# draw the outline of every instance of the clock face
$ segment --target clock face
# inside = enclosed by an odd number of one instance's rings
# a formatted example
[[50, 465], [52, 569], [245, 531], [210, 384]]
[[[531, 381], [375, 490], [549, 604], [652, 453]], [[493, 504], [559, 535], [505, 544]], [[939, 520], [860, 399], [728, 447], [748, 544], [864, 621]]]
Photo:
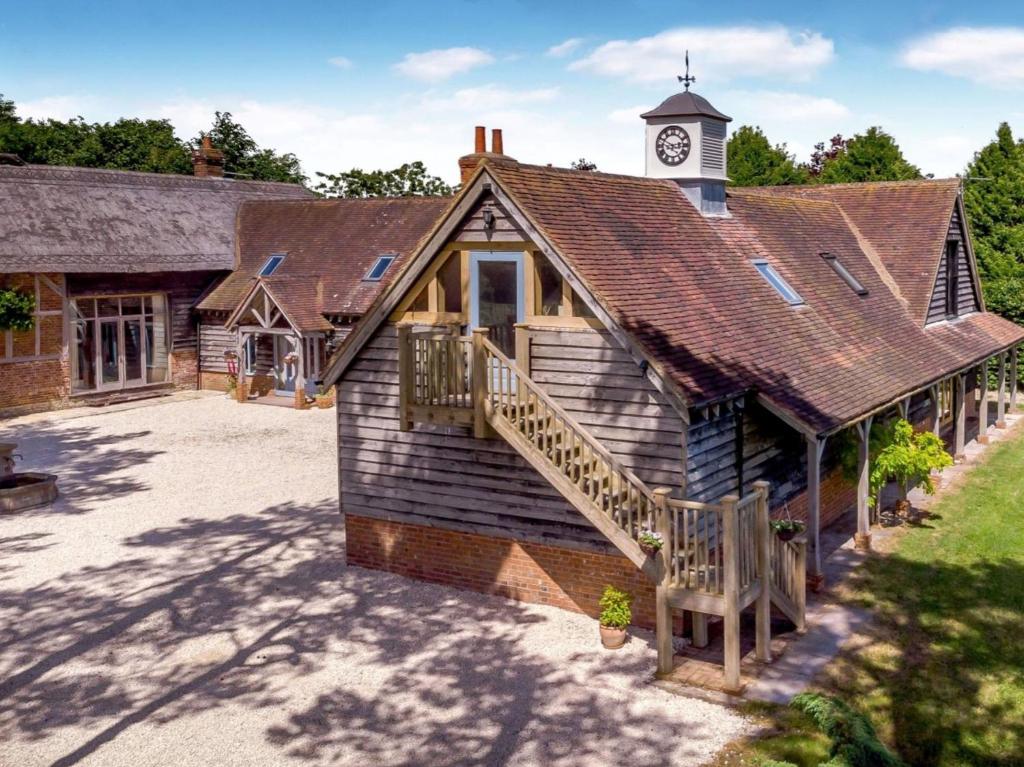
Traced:
[[691, 141], [687, 131], [678, 126], [668, 126], [658, 134], [655, 147], [658, 158], [665, 164], [671, 166], [676, 166], [685, 161], [689, 154], [691, 147]]

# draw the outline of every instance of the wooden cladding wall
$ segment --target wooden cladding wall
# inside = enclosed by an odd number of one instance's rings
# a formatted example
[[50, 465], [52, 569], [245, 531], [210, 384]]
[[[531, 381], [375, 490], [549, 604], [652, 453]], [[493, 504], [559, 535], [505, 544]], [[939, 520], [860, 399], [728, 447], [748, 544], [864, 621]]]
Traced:
[[204, 316], [199, 326], [199, 357], [200, 371], [209, 372], [227, 373], [228, 369], [224, 354], [228, 351], [235, 351], [236, 347], [235, 334], [224, 327], [222, 321], [218, 323], [216, 318]]
[[344, 512], [364, 517], [438, 527], [485, 535], [614, 553], [609, 543], [502, 439], [474, 439], [469, 428], [417, 425], [407, 433], [399, 430], [399, 386], [397, 336], [394, 324], [383, 325], [339, 381], [338, 420], [341, 503]]
[[[966, 241], [966, 232], [960, 221], [959, 210], [955, 210], [950, 222], [948, 238], [958, 240], [957, 257], [957, 270], [958, 314], [961, 315], [980, 310], [980, 302], [975, 292], [974, 277], [965, 245]], [[936, 280], [928, 308], [927, 323], [936, 322], [946, 319], [947, 255], [945, 249], [940, 259]]]
[[684, 483], [684, 421], [666, 401], [630, 356], [607, 331], [592, 329], [567, 331], [530, 328], [529, 375], [578, 422], [592, 434], [620, 461], [650, 487], [666, 486], [680, 492]]
[[94, 274], [67, 274], [68, 292], [71, 297], [94, 295], [112, 295], [138, 293], [166, 293], [170, 306], [172, 351], [195, 351], [197, 344], [196, 318], [193, 308], [200, 298], [221, 273], [213, 272], [190, 272], [184, 273]]
[[[471, 213], [466, 216], [458, 230], [453, 233], [451, 240], [458, 242], [478, 242], [484, 244], [492, 242], [522, 242], [528, 239], [524, 233], [493, 194], [487, 194], [480, 201]], [[490, 211], [494, 218], [493, 225], [489, 230], [485, 224], [485, 211]]]

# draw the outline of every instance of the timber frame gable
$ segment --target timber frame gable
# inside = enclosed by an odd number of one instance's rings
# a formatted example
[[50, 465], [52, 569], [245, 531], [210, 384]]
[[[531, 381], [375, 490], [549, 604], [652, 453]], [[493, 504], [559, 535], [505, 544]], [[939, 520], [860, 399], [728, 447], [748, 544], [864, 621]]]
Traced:
[[[926, 326], [975, 312], [985, 312], [985, 307], [979, 273], [961, 190], [956, 196], [953, 207], [948, 217], [948, 229], [939, 252], [931, 284], [932, 289], [924, 322]], [[961, 282], [967, 277], [966, 284], [960, 284], [956, 312], [952, 317], [948, 313], [946, 304], [948, 245], [953, 241], [958, 241], [957, 254], [957, 277]], [[970, 290], [968, 294], [965, 290], [968, 286]]]
[[689, 410], [692, 405], [681, 388], [665, 375], [656, 359], [638, 344], [600, 301], [597, 294], [576, 272], [522, 205], [503, 186], [484, 161], [468, 181], [462, 191], [415, 252], [403, 270], [370, 307], [363, 319], [330, 360], [323, 377], [324, 387], [333, 386], [382, 324], [399, 308], [413, 299], [418, 285], [444, 249], [508, 249], [508, 242], [489, 244], [485, 241], [459, 242], [452, 239], [486, 196], [492, 196], [526, 237], [526, 245], [546, 257], [568, 286], [586, 304], [596, 319], [622, 347], [643, 372], [645, 377], [666, 399], [685, 422], [689, 423]]

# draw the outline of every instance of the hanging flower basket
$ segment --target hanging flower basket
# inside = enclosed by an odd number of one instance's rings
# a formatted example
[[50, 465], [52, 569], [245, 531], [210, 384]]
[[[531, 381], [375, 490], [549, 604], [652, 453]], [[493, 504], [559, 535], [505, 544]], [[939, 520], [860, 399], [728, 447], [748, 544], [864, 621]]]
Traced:
[[661, 533], [644, 528], [638, 536], [637, 541], [642, 551], [648, 556], [652, 556], [662, 548], [664, 541]]
[[290, 352], [283, 358], [285, 363], [290, 364], [288, 365], [295, 364], [298, 360], [298, 354], [295, 352]]

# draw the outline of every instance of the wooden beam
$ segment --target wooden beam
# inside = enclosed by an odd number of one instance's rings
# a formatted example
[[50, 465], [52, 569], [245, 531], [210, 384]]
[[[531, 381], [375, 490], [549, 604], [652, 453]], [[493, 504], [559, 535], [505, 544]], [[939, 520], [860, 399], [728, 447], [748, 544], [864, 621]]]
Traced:
[[859, 441], [858, 458], [857, 515], [857, 531], [855, 535], [855, 545], [859, 550], [870, 550], [870, 511], [868, 501], [870, 490], [870, 434], [873, 416], [869, 416], [857, 425]]
[[966, 383], [964, 374], [958, 373], [954, 378], [955, 420], [954, 443], [954, 460], [962, 462], [965, 458], [966, 408]]
[[[668, 589], [671, 578], [671, 569], [667, 560], [666, 546], [658, 554], [658, 562], [661, 576], [655, 590], [657, 666], [658, 675], [670, 674], [673, 669], [674, 649], [672, 631], [672, 609], [668, 596]], [[656, 529], [662, 536], [666, 543], [671, 540], [667, 503], [672, 490], [663, 487], [653, 490], [656, 509]]]
[[939, 436], [941, 431], [941, 414], [940, 391], [940, 384], [936, 383], [929, 388], [929, 396], [932, 407], [933, 422], [932, 429], [934, 435]]
[[997, 419], [995, 425], [997, 429], [1004, 429], [1006, 425], [1005, 417], [1006, 403], [1006, 353], [1001, 351], [998, 357], [997, 388]]
[[759, 661], [768, 663], [772, 661], [771, 645], [771, 597], [770, 590], [771, 576], [770, 553], [771, 540], [770, 535], [768, 503], [770, 485], [767, 481], [760, 480], [752, 483], [758, 495], [756, 511], [756, 553], [758, 577], [760, 581], [760, 592], [757, 598], [756, 615], [756, 656]]
[[822, 575], [820, 544], [820, 504], [821, 462], [827, 437], [818, 438], [806, 438], [807, 484], [808, 522], [808, 536], [811, 549], [810, 560], [810, 575], [818, 579]]
[[1018, 372], [1018, 348], [1016, 345], [1011, 349], [1010, 355], [1009, 406], [1012, 413], [1016, 410], [1017, 402]]
[[725, 677], [724, 684], [726, 692], [739, 692], [741, 685], [740, 663], [741, 659], [740, 636], [739, 584], [738, 535], [737, 496], [729, 495], [721, 499], [723, 527], [724, 602], [723, 628]]
[[988, 433], [988, 384], [989, 360], [985, 359], [979, 366], [978, 374], [979, 378], [979, 423], [978, 440], [979, 444], [987, 444], [989, 440]]

